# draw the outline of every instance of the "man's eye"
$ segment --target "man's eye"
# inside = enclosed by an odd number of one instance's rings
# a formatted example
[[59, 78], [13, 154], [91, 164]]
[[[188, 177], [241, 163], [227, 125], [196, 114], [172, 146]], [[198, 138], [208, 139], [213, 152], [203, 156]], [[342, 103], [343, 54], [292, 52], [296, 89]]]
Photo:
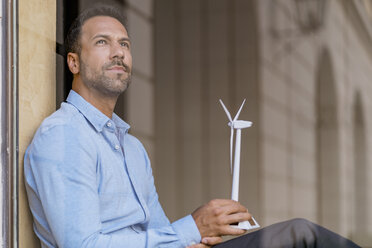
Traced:
[[106, 41], [104, 40], [99, 40], [95, 43], [98, 44], [106, 44]]
[[123, 42], [119, 44], [123, 47], [129, 48], [129, 44], [127, 42]]

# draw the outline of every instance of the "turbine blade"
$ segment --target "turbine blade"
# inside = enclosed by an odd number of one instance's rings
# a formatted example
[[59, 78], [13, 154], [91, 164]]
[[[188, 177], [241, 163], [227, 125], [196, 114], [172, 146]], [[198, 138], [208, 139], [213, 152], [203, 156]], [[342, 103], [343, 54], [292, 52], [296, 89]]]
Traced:
[[231, 128], [230, 143], [230, 171], [232, 175], [232, 163], [233, 147], [234, 130], [235, 129]]
[[229, 112], [225, 106], [221, 99], [219, 99], [220, 102], [228, 118], [231, 123], [232, 121], [232, 120], [231, 116]]
[[237, 116], [235, 116], [233, 121], [236, 121], [237, 120], [239, 116], [243, 106], [245, 103], [246, 99], [244, 99], [242, 104], [239, 109], [236, 115]]

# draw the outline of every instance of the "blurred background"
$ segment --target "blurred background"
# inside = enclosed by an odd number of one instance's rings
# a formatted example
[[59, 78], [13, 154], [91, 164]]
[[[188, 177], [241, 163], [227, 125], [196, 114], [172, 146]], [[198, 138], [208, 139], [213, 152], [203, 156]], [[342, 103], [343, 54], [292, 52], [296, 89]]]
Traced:
[[[133, 81], [130, 87], [119, 100], [116, 112], [132, 126], [131, 133], [141, 140], [149, 153], [160, 200], [169, 218], [173, 221], [190, 213], [199, 206], [214, 198], [230, 198], [231, 182], [229, 163], [229, 145], [230, 131], [225, 113], [217, 101], [221, 98], [234, 116], [244, 98], [248, 99], [239, 119], [253, 121], [253, 127], [243, 130], [240, 184], [240, 200], [262, 226], [297, 217], [309, 219], [353, 240], [364, 247], [372, 246], [372, 161], [372, 104], [372, 1], [366, 0], [111, 0], [104, 3], [113, 5], [127, 14], [134, 61]], [[23, 183], [22, 166], [23, 154], [41, 120], [54, 111], [66, 97], [71, 86], [71, 78], [65, 66], [64, 36], [73, 19], [84, 9], [101, 0], [18, 0], [19, 68], [19, 170], [18, 223], [19, 247], [39, 247], [32, 231], [32, 219], [29, 212]]]

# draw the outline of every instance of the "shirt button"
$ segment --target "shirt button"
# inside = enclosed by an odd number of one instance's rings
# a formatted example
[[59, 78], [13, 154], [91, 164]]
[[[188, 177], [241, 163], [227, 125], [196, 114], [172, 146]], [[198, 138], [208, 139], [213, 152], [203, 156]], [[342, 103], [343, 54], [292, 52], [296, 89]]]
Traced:
[[190, 245], [190, 246], [195, 245], [197, 244], [195, 242], [191, 242]]
[[112, 125], [111, 121], [110, 123], [109, 121], [106, 125], [108, 126], [106, 127], [111, 127]]
[[119, 148], [119, 145], [115, 145], [115, 150], [119, 150], [120, 146]]

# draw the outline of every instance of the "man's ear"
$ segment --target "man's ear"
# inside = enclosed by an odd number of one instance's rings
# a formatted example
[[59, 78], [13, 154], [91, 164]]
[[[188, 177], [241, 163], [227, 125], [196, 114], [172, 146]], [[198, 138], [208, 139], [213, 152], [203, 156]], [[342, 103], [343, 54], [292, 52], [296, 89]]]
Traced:
[[79, 57], [77, 53], [71, 53], [71, 52], [67, 54], [67, 63], [70, 70], [73, 74], [76, 74], [80, 72], [80, 64]]

